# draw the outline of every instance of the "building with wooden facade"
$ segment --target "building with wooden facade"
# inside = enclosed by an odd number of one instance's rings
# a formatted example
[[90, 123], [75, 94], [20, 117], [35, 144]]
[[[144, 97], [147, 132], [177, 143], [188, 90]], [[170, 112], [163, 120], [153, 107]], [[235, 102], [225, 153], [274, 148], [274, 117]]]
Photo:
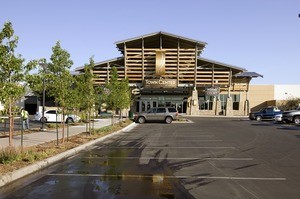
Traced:
[[[110, 80], [112, 67], [117, 67], [119, 78], [128, 78], [133, 95], [135, 95], [135, 101], [131, 107], [131, 111], [136, 112], [146, 111], [153, 107], [169, 106], [176, 107], [180, 113], [185, 113], [189, 115], [247, 115], [249, 111], [248, 89], [251, 79], [262, 75], [252, 72], [248, 72], [243, 68], [204, 58], [201, 54], [207, 44], [203, 42], [164, 32], [158, 32], [116, 42], [116, 46], [123, 56], [116, 58], [96, 63], [93, 72], [95, 76], [94, 81], [95, 85], [103, 85]], [[79, 72], [84, 71], [82, 66], [75, 70]]]

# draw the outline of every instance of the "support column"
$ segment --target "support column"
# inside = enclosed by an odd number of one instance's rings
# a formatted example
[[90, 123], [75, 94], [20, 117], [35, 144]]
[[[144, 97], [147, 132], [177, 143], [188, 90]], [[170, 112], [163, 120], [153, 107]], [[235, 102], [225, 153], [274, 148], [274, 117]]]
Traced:
[[188, 101], [190, 105], [188, 108], [187, 114], [188, 113], [190, 115], [199, 115], [199, 107], [198, 96], [198, 92], [195, 86], [194, 89], [193, 89], [191, 97], [188, 98]]
[[231, 95], [232, 78], [232, 70], [230, 70], [229, 79], [228, 95], [228, 97], [226, 101], [226, 106], [225, 115], [228, 116], [232, 116], [233, 114], [233, 105]]
[[232, 116], [233, 114], [233, 106], [232, 99], [230, 96], [227, 98], [226, 105], [226, 110], [225, 113], [226, 111], [226, 116]]
[[244, 113], [245, 116], [249, 115], [250, 111], [250, 106], [248, 97], [249, 89], [250, 79], [251, 81], [250, 77], [247, 82], [246, 98], [245, 102]]
[[215, 115], [220, 115], [222, 110], [221, 109], [221, 102], [219, 98], [217, 98], [215, 103], [216, 103]]

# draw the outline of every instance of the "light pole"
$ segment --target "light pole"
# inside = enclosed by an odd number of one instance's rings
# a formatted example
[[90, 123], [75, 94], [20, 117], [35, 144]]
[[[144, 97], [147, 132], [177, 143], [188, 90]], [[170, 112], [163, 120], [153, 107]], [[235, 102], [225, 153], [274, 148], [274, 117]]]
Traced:
[[49, 66], [45, 63], [40, 63], [41, 67], [42, 65], [43, 71], [43, 88], [42, 103], [43, 103], [42, 106], [42, 121], [41, 119], [42, 125], [41, 130], [44, 131], [46, 131], [46, 128], [44, 127], [45, 119], [44, 120], [45, 116], [44, 118], [45, 106], [45, 72], [47, 66]]

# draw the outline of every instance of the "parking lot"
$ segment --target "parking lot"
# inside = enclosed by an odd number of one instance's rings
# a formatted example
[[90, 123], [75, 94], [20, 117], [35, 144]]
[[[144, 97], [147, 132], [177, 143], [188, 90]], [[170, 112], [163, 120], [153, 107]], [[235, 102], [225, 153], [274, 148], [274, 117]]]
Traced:
[[194, 123], [174, 123], [170, 124], [158, 123], [148, 123], [139, 125], [131, 131], [117, 135], [68, 160], [62, 162], [40, 173], [20, 181], [11, 186], [1, 190], [2, 196], [14, 189], [6, 198], [68, 198], [72, 197], [81, 198], [299, 198], [300, 192], [300, 155], [300, 127], [295, 125], [277, 124], [270, 121], [252, 121], [242, 118], [207, 118], [193, 117], [189, 119]]

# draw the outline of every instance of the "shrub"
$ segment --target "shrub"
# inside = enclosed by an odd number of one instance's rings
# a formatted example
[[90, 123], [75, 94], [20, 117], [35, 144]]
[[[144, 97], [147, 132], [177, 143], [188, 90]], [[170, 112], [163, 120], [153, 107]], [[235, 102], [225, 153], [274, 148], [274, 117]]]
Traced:
[[[56, 123], [48, 123], [46, 124], [48, 129], [49, 127], [51, 129], [52, 128], [56, 128]], [[61, 126], [60, 122], [58, 125], [57, 123], [59, 129]]]
[[46, 152], [42, 151], [34, 151], [30, 150], [25, 152], [22, 154], [22, 160], [26, 162], [33, 162], [37, 160], [41, 160], [47, 157], [49, 155]]
[[278, 108], [282, 110], [289, 110], [296, 109], [300, 104], [300, 98], [291, 98], [286, 100], [285, 100], [278, 104]]
[[21, 160], [21, 154], [19, 150], [13, 147], [6, 147], [8, 148], [1, 149], [0, 152], [0, 163], [3, 164], [8, 164]]

